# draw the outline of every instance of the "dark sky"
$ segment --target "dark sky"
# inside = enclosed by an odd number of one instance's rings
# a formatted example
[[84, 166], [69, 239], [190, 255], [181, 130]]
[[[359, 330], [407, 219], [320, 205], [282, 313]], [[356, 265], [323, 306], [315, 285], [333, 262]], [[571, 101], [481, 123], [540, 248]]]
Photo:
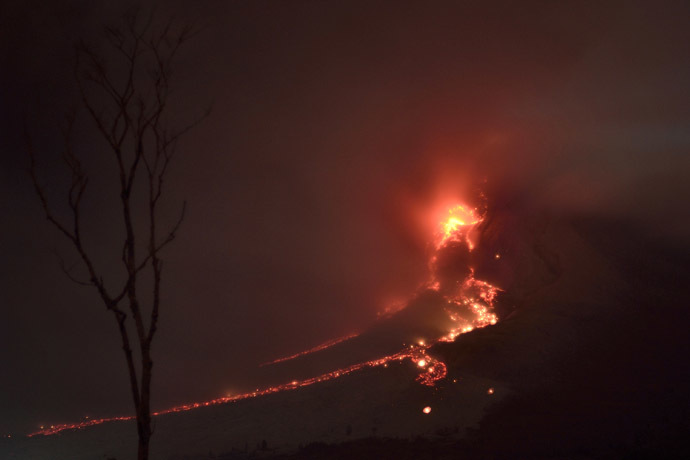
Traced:
[[[160, 408], [246, 389], [258, 384], [254, 369], [260, 363], [366, 327], [386, 305], [406, 299], [424, 276], [427, 248], [438, 212], [482, 183], [496, 195], [525, 197], [564, 214], [615, 216], [637, 222], [664, 238], [686, 244], [690, 223], [687, 211], [690, 134], [690, 53], [689, 8], [681, 2], [517, 2], [235, 1], [166, 2], [157, 12], [199, 25], [202, 30], [180, 57], [176, 73], [175, 120], [190, 120], [212, 104], [211, 116], [185, 138], [170, 178], [166, 219], [185, 198], [189, 212], [179, 238], [165, 255], [164, 310], [155, 349], [154, 406]], [[71, 250], [45, 221], [28, 179], [22, 134], [25, 120], [40, 151], [45, 182], [56, 189], [60, 186], [57, 122], [76, 100], [72, 78], [73, 41], [81, 37], [95, 41], [103, 24], [115, 21], [127, 5], [88, 1], [54, 2], [3, 2], [0, 19], [0, 210], [2, 214], [0, 286], [0, 433], [29, 431], [38, 424], [71, 421], [86, 415], [113, 415], [131, 412], [116, 326], [93, 291], [70, 283], [61, 273], [54, 251], [73, 261]], [[102, 207], [108, 203], [108, 178], [92, 187], [106, 196], [88, 201], [91, 246], [105, 254], [103, 241], [120, 233], [120, 223]], [[78, 131], [79, 145], [94, 173], [108, 173], [111, 169], [86, 121]]]

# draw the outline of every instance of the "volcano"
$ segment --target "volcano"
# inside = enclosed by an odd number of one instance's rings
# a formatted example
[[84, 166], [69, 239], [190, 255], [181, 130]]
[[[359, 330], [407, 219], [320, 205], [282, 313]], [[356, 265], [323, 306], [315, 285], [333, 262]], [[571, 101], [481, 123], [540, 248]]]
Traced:
[[[265, 366], [265, 381], [283, 385], [279, 391], [263, 392], [158, 415], [152, 445], [152, 458], [179, 459], [270, 457], [291, 458], [615, 458], [653, 453], [668, 457], [689, 452], [684, 440], [688, 425], [690, 367], [685, 356], [688, 345], [685, 274], [690, 258], [688, 252], [659, 241], [629, 223], [588, 219], [566, 220], [544, 211], [514, 206], [490, 209], [480, 218], [451, 228], [451, 234], [466, 225], [461, 233], [442, 236], [431, 265], [433, 277], [403, 309], [380, 320], [359, 334]], [[133, 421], [115, 421], [49, 435], [1, 441], [2, 459], [53, 459], [132, 458], [137, 441]], [[288, 373], [296, 380], [287, 384], [277, 380]], [[337, 378], [320, 378], [337, 372]]]

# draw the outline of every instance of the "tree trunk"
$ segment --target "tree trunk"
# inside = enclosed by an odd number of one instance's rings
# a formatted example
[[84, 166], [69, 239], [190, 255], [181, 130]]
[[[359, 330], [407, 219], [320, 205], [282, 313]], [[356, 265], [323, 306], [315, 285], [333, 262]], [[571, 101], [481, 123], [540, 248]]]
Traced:
[[153, 363], [150, 357], [148, 348], [142, 350], [142, 374], [141, 381], [140, 404], [137, 420], [139, 432], [138, 460], [149, 460], [149, 454], [150, 438], [152, 434], [151, 425], [150, 398], [150, 394], [151, 372]]
[[[149, 460], [149, 447], [150, 433], [145, 433], [142, 431], [139, 436], [138, 449], [138, 453], [137, 460]], [[146, 431], [146, 427], [142, 427], [145, 429]]]

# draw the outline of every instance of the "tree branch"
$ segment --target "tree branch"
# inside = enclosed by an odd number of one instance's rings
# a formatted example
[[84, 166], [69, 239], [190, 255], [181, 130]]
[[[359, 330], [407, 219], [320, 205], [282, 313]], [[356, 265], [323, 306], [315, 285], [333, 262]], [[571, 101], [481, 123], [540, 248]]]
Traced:
[[[171, 86], [172, 65], [180, 49], [194, 34], [191, 26], [174, 31], [172, 18], [159, 32], [152, 31], [153, 15], [142, 25], [137, 22], [137, 14], [127, 15], [121, 27], [105, 27], [105, 41], [122, 65], [106, 65], [106, 61], [84, 42], [77, 43], [74, 74], [80, 98], [97, 133], [107, 144], [108, 156], [115, 159], [118, 178], [119, 210], [124, 227], [124, 235], [120, 245], [115, 245], [127, 277], [114, 298], [107, 290], [104, 281], [82, 239], [82, 203], [87, 194], [89, 178], [72, 143], [75, 113], [71, 113], [62, 132], [63, 140], [62, 160], [69, 172], [70, 183], [66, 188], [66, 200], [70, 216], [63, 221], [51, 206], [38, 177], [34, 152], [30, 137], [26, 129], [26, 147], [30, 161], [29, 174], [47, 220], [71, 242], [87, 272], [88, 280], [80, 279], [72, 274], [76, 264], [68, 267], [58, 253], [60, 268], [70, 280], [81, 285], [95, 287], [108, 310], [112, 312], [116, 320], [126, 360], [140, 441], [139, 460], [147, 458], [148, 440], [152, 432], [150, 406], [151, 371], [153, 364], [151, 357], [151, 344], [157, 330], [161, 303], [160, 295], [163, 265], [160, 255], [162, 250], [175, 239], [185, 217], [186, 201], [182, 206], [179, 218], [159, 241], [157, 208], [179, 139], [208, 116], [209, 112], [178, 131], [169, 128], [167, 116]], [[139, 284], [144, 285], [140, 273], [149, 267], [153, 276], [151, 304], [140, 304]], [[148, 207], [148, 235], [136, 220], [138, 206]], [[138, 367], [132, 348], [130, 318], [134, 325], [140, 361]], [[147, 246], [142, 261], [137, 261], [137, 243], [147, 237]], [[142, 181], [148, 184], [148, 198], [139, 195]]]

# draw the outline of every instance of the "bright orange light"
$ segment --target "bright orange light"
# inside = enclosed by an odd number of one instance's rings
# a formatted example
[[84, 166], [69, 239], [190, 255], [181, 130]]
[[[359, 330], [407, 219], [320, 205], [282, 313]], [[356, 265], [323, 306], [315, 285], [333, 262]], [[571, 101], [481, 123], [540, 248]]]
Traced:
[[417, 363], [419, 367], [423, 367], [426, 366], [427, 363], [426, 362], [424, 359], [422, 359], [417, 362]]
[[429, 414], [431, 411], [431, 407], [429, 406], [427, 406], [423, 408], [422, 412], [425, 414]]
[[491, 395], [494, 394], [494, 388], [490, 388], [487, 390], [487, 394]]
[[448, 217], [441, 222], [440, 240], [437, 244], [438, 249], [450, 241], [461, 241], [464, 239], [467, 243], [470, 249], [473, 249], [474, 245], [469, 239], [468, 233], [470, 228], [481, 221], [481, 217], [477, 215], [476, 210], [463, 205], [456, 205], [448, 210]]

